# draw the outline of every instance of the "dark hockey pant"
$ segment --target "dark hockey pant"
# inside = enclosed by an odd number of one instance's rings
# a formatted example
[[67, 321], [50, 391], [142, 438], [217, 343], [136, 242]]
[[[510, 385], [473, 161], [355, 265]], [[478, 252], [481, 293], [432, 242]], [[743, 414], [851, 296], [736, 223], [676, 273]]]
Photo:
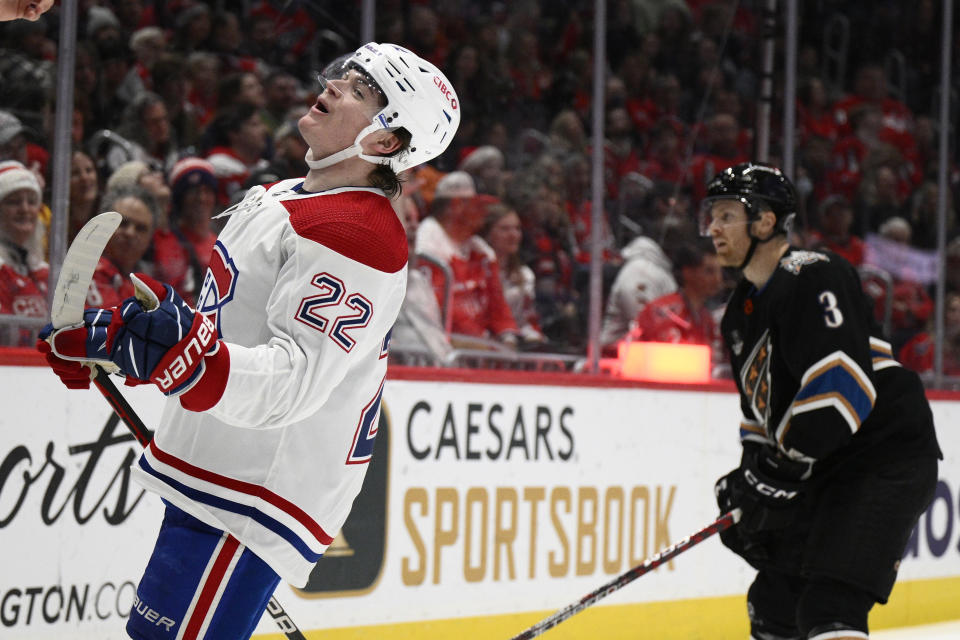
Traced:
[[893, 587], [902, 555], [916, 522], [933, 498], [937, 479], [937, 460], [931, 456], [905, 460], [872, 468], [861, 465], [835, 470], [828, 483], [816, 489], [803, 506], [794, 526], [767, 542], [770, 560], [761, 567], [747, 597], [752, 629], [756, 637], [808, 638], [817, 635], [813, 631], [831, 627], [867, 632], [867, 614], [875, 602], [885, 603]]

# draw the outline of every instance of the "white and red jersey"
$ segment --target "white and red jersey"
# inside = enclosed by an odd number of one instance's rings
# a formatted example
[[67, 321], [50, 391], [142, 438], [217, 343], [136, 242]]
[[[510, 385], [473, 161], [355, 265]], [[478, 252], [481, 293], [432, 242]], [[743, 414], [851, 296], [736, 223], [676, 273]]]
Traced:
[[293, 190], [303, 181], [297, 179], [251, 189], [234, 210], [214, 249], [197, 308], [214, 322], [229, 353], [229, 375], [223, 393], [210, 410], [200, 413], [185, 410], [176, 399], [168, 402], [156, 435], [134, 467], [138, 481], [188, 513], [237, 537], [292, 585], [304, 587], [316, 562], [341, 528], [360, 489], [373, 449], [387, 364], [387, 339], [404, 297], [407, 271], [407, 245], [403, 228], [382, 190], [346, 187], [313, 194]]
[[[44, 262], [33, 264], [8, 262], [0, 252], [0, 315], [10, 315], [37, 318], [42, 318], [48, 316], [47, 297], [47, 286], [49, 275], [49, 266]], [[33, 344], [36, 332], [28, 327], [10, 327], [0, 333], [0, 344], [25, 347]]]
[[[492, 248], [479, 236], [471, 236], [467, 242], [460, 244], [454, 242], [434, 217], [425, 219], [417, 229], [416, 250], [449, 267], [452, 283], [451, 329], [453, 333], [489, 338], [497, 338], [507, 332], [516, 333], [517, 326], [509, 306], [504, 297], [496, 255]], [[440, 269], [425, 261], [422, 265], [429, 269], [438, 303], [443, 304], [446, 275]]]

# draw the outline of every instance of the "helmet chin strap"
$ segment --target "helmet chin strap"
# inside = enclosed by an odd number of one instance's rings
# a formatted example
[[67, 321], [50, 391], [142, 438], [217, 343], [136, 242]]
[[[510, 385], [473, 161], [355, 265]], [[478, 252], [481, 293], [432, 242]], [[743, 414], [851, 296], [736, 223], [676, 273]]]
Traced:
[[758, 238], [757, 238], [751, 234], [750, 236], [751, 240], [750, 245], [746, 254], [742, 262], [737, 268], [739, 271], [743, 271], [745, 269], [752, 258], [759, 242]]
[[375, 156], [363, 153], [360, 141], [372, 132], [383, 128], [375, 121], [359, 132], [353, 144], [340, 151], [319, 159], [315, 159], [312, 148], [308, 149], [305, 155], [305, 162], [311, 170], [316, 170], [323, 169], [353, 157], [357, 156], [369, 162], [376, 164], [387, 164], [389, 159], [384, 156]]
[[774, 229], [767, 238], [761, 239], [754, 235], [751, 231], [749, 235], [751, 242], [747, 252], [742, 262], [737, 268], [739, 271], [743, 271], [749, 263], [754, 255], [755, 251], [759, 244], [768, 242], [774, 238], [779, 233]]
[[356, 143], [340, 151], [320, 159], [315, 159], [311, 148], [305, 153], [305, 162], [311, 170], [317, 170], [326, 168], [349, 158], [360, 155], [361, 147]]

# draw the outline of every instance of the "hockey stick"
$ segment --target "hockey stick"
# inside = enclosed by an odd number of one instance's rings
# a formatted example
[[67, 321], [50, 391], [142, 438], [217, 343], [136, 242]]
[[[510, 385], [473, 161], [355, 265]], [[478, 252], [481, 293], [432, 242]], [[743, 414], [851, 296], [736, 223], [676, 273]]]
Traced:
[[[116, 212], [105, 212], [91, 218], [81, 229], [65, 255], [52, 300], [51, 321], [55, 329], [82, 323], [86, 297], [92, 277], [103, 250], [122, 220], [122, 216]], [[120, 419], [126, 424], [140, 444], [145, 446], [153, 436], [109, 378], [108, 373], [100, 366], [89, 364], [93, 374], [93, 382], [107, 400]]]
[[716, 533], [725, 530], [737, 522], [740, 517], [740, 509], [734, 509], [702, 529], [647, 559], [641, 564], [632, 568], [606, 584], [588, 594], [576, 602], [560, 610], [519, 634], [511, 638], [511, 640], [527, 640], [538, 636], [626, 585], [642, 575], [656, 568]]
[[[51, 310], [51, 322], [55, 329], [83, 322], [84, 304], [94, 271], [105, 246], [122, 220], [122, 216], [115, 212], [106, 212], [91, 218], [80, 231], [66, 253], [54, 293]], [[153, 435], [111, 380], [106, 370], [97, 364], [87, 363], [93, 372], [93, 382], [120, 419], [133, 435], [141, 446], [147, 446]], [[289, 640], [307, 640], [275, 597], [271, 595], [266, 610]]]

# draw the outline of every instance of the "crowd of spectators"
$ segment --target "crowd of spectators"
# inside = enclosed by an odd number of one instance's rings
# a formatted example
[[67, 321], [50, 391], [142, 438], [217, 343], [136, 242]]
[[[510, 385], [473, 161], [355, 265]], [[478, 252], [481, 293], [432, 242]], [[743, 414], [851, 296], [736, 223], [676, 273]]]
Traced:
[[[58, 6], [38, 20], [0, 24], [0, 314], [46, 316], [50, 159], [54, 135], [69, 135], [72, 143], [68, 241], [93, 213], [117, 209], [125, 220], [98, 267], [90, 302], [101, 306], [129, 294], [129, 271], [146, 269], [196, 304], [219, 222], [215, 217], [251, 186], [306, 174], [305, 150], [295, 123], [315, 99], [315, 72], [331, 59], [357, 45], [360, 3], [253, 1], [235, 4], [190, 0], [95, 0], [79, 4], [72, 131], [54, 133]], [[593, 1], [377, 2], [376, 39], [405, 45], [444, 69], [459, 94], [463, 121], [450, 149], [434, 163], [410, 171], [395, 206], [407, 229], [411, 252], [410, 291], [394, 337], [398, 350], [424, 348], [438, 363], [457, 346], [578, 354], [585, 353], [592, 239], [591, 141]], [[731, 281], [710, 264], [709, 248], [697, 244], [695, 214], [710, 179], [726, 166], [753, 158], [763, 41], [761, 0], [616, 0], [608, 4], [603, 191], [605, 204], [599, 231], [604, 315], [601, 342], [610, 351], [623, 339], [715, 340], [715, 322]], [[911, 366], [929, 370], [933, 316], [931, 268], [937, 239], [937, 121], [934, 110], [939, 69], [939, 3], [923, 0], [914, 4], [860, 0], [843, 3], [801, 3], [795, 174], [802, 206], [794, 243], [833, 250], [865, 270], [865, 288]], [[960, 330], [955, 294], [960, 293], [960, 233], [953, 204], [960, 168], [951, 160], [947, 213], [948, 253], [947, 374], [960, 375]], [[843, 57], [848, 74], [830, 73], [824, 54], [825, 24], [839, 16], [853, 25]], [[776, 75], [771, 160], [780, 161], [782, 83]], [[5, 344], [30, 345], [32, 328], [6, 328]], [[891, 84], [890, 60], [908, 61]]]

